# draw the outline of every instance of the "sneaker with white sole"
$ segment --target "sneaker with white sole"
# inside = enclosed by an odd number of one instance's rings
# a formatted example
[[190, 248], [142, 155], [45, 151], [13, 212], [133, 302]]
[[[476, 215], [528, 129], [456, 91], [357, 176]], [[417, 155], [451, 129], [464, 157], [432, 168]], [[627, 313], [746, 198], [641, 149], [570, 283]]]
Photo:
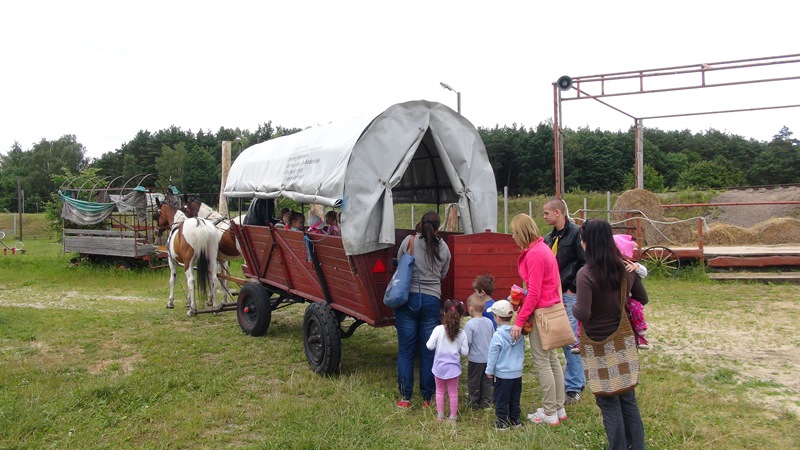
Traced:
[[566, 392], [565, 403], [565, 404], [569, 405], [574, 404], [579, 402], [581, 397], [579, 392], [575, 392], [569, 391], [571, 392]]
[[[563, 421], [567, 419], [567, 413], [565, 409], [561, 408], [557, 410], [556, 415], [558, 417], [559, 421]], [[543, 408], [538, 408], [536, 412], [541, 414], [543, 415], [545, 414]], [[529, 420], [533, 420], [530, 418], [534, 415], [533, 414], [529, 414], [528, 416]]]
[[539, 409], [534, 413], [528, 415], [528, 420], [536, 424], [547, 424], [553, 426], [559, 425], [560, 422], [558, 417], [556, 414], [548, 415], [544, 413], [543, 409]]

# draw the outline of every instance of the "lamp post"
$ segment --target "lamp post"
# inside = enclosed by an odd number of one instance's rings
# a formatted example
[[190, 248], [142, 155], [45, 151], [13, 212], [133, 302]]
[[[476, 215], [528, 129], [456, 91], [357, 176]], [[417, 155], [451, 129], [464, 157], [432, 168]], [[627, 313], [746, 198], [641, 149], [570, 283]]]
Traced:
[[461, 114], [461, 92], [457, 91], [450, 86], [446, 83], [440, 81], [440, 85], [444, 88], [457, 94], [457, 111], [460, 116]]

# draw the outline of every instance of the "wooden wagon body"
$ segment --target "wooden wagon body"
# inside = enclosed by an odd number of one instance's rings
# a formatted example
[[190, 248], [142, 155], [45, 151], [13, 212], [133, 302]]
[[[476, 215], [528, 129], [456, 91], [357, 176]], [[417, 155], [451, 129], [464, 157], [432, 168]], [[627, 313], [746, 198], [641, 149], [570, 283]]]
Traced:
[[422, 101], [394, 105], [380, 114], [320, 127], [261, 143], [244, 151], [232, 165], [224, 192], [227, 197], [250, 197], [266, 202], [266, 217], [275, 218], [274, 199], [284, 197], [303, 203], [315, 203], [331, 208], [341, 208], [341, 237], [279, 228], [265, 221], [255, 223], [246, 217], [242, 225], [232, 225], [245, 260], [243, 271], [248, 280], [237, 295], [237, 317], [242, 330], [251, 335], [266, 334], [273, 310], [296, 303], [308, 303], [303, 320], [303, 340], [308, 363], [318, 374], [338, 371], [341, 354], [341, 339], [347, 338], [362, 324], [378, 327], [394, 325], [394, 312], [381, 301], [395, 267], [399, 244], [414, 230], [395, 228], [394, 204], [405, 203], [434, 205], [457, 204], [461, 233], [441, 233], [452, 255], [447, 277], [442, 282], [442, 297], [463, 300], [472, 292], [472, 282], [478, 274], [489, 272], [495, 276], [497, 297], [505, 297], [513, 283], [517, 282], [516, 265], [519, 251], [511, 236], [488, 231], [497, 228], [497, 194], [493, 172], [479, 134], [465, 118], [443, 105]]
[[157, 252], [158, 240], [156, 234], [156, 227], [151, 218], [156, 209], [156, 199], [163, 199], [164, 195], [140, 186], [147, 181], [151, 181], [152, 175], [135, 176], [123, 183], [119, 179], [109, 180], [100, 178], [83, 181], [78, 186], [76, 179], [71, 183], [66, 183], [59, 191], [62, 201], [62, 243], [65, 254], [75, 252], [80, 255], [74, 262], [82, 258], [93, 260], [106, 260], [114, 263], [118, 267], [127, 269], [138, 262], [145, 262], [151, 267], [161, 267], [156, 262], [165, 256]]

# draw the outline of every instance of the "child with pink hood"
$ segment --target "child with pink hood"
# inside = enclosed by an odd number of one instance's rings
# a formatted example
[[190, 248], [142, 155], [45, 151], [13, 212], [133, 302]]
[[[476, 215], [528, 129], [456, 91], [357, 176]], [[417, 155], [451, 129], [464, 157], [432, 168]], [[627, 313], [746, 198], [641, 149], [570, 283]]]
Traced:
[[[631, 325], [635, 332], [637, 345], [639, 349], [646, 350], [651, 348], [646, 338], [648, 327], [643, 314], [643, 305], [638, 301], [630, 297], [627, 300], [627, 312]], [[615, 243], [623, 258], [623, 262], [628, 272], [636, 272], [642, 280], [647, 276], [648, 272], [646, 267], [636, 262], [632, 261], [636, 244], [633, 240], [632, 236], [625, 234], [617, 234], [613, 236]], [[580, 349], [577, 344], [570, 351], [574, 354], [580, 354]], [[578, 334], [581, 331], [579, 326]]]

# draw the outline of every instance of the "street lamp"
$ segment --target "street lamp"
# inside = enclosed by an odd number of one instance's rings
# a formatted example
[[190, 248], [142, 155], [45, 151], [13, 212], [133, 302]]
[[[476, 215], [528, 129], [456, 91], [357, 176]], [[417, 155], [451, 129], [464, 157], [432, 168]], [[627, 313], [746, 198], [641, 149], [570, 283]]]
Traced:
[[457, 91], [450, 86], [446, 83], [440, 81], [440, 85], [444, 88], [451, 91], [456, 93], [457, 95], [457, 111], [460, 116], [461, 113], [461, 92]]

